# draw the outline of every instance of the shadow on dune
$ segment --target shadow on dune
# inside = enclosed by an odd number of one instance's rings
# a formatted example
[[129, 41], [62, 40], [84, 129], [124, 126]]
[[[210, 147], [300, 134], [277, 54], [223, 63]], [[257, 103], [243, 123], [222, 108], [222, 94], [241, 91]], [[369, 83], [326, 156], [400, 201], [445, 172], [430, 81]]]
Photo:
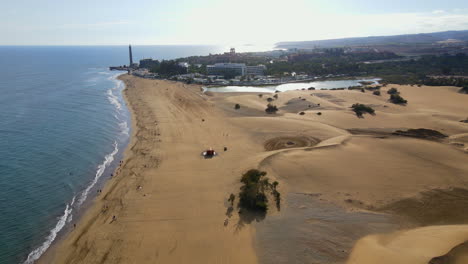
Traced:
[[415, 197], [407, 198], [394, 202], [379, 209], [376, 211], [392, 212], [409, 218], [418, 224], [424, 226], [433, 225], [463, 224], [468, 223], [468, 214], [464, 213], [468, 207], [468, 190], [460, 188], [453, 188], [449, 189], [435, 189], [421, 193]]
[[463, 263], [467, 263], [468, 259], [468, 241], [463, 242], [465, 243], [460, 244], [453, 248], [446, 254], [445, 255], [433, 258], [427, 263], [429, 264], [452, 264]]
[[237, 232], [241, 230], [246, 224], [250, 224], [255, 221], [256, 222], [260, 222], [264, 220], [266, 216], [266, 212], [254, 212], [247, 210], [244, 209], [239, 211], [239, 220], [236, 224], [236, 227], [235, 232]]

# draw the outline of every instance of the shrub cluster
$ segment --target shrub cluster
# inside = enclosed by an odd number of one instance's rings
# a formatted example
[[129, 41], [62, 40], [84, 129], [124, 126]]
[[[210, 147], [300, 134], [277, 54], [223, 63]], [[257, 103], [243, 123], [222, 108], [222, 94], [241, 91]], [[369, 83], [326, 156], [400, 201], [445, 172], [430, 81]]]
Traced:
[[363, 104], [355, 103], [357, 104], [353, 104], [351, 107], [358, 117], [362, 117], [364, 113], [375, 114], [375, 110], [369, 106], [367, 106]]
[[392, 88], [388, 90], [387, 93], [388, 94], [392, 95], [395, 94], [399, 94], [398, 90], [396, 88]]
[[267, 195], [269, 191], [272, 196], [273, 196], [276, 202], [277, 207], [279, 207], [280, 201], [280, 194], [277, 190], [278, 182], [270, 183], [268, 178], [264, 176], [268, 173], [254, 169], [252, 169], [243, 174], [241, 181], [243, 184], [240, 189], [239, 198], [239, 207], [253, 211], [264, 212], [268, 211], [268, 199]]
[[391, 94], [390, 97], [390, 102], [391, 102], [395, 104], [407, 104], [407, 100], [406, 100], [398, 94]]
[[277, 106], [270, 104], [268, 104], [266, 110], [265, 108], [265, 112], [267, 112], [269, 114], [275, 114], [278, 110]]

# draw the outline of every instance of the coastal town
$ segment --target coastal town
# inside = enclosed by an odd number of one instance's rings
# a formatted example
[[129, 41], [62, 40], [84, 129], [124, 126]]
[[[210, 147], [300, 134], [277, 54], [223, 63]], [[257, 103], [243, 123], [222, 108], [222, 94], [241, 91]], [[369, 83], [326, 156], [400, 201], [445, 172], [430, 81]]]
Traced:
[[[459, 62], [467, 56], [468, 48], [465, 42], [448, 42], [444, 41], [433, 44], [429, 50], [426, 46], [400, 45], [399, 50], [391, 46], [355, 46], [331, 48], [314, 47], [312, 48], [292, 47], [285, 44], [285, 48], [270, 51], [238, 53], [233, 47], [228, 52], [167, 60], [160, 60], [149, 58], [142, 59], [134, 63], [131, 44], [129, 48], [129, 64], [121, 66], [110, 66], [110, 70], [126, 71], [135, 76], [150, 79], [164, 79], [183, 82], [187, 84], [200, 84], [208, 87], [227, 86], [268, 86], [299, 82], [311, 82], [319, 80], [342, 79], [353, 79], [365, 77], [381, 78], [385, 83], [412, 84], [425, 84], [433, 82], [433, 76], [452, 79], [463, 71]], [[465, 83], [465, 81], [459, 81], [448, 80], [448, 85], [452, 82]], [[426, 69], [429, 64], [431, 69]]]
[[[303, 73], [289, 72], [280, 77], [266, 75], [267, 68], [264, 64], [252, 65], [248, 65], [244, 63], [221, 62], [210, 65], [195, 64], [193, 65], [184, 61], [176, 63], [179, 73], [172, 75], [167, 79], [189, 83], [218, 86], [233, 85], [275, 85], [293, 82], [297, 82], [312, 81], [320, 77], [313, 77]], [[111, 66], [109, 70], [115, 70], [126, 71], [131, 74], [142, 78], [153, 79], [160, 79], [164, 77], [159, 74], [151, 70], [159, 66], [161, 61], [149, 58], [141, 59], [138, 64], [133, 61], [132, 48], [129, 44], [129, 65], [117, 66]], [[235, 48], [231, 48], [229, 53], [224, 53], [221, 57], [229, 61], [229, 59], [236, 56]], [[199, 71], [191, 72], [190, 69], [193, 68], [201, 69], [203, 67], [205, 70], [203, 74]], [[332, 75], [327, 76], [332, 78]]]

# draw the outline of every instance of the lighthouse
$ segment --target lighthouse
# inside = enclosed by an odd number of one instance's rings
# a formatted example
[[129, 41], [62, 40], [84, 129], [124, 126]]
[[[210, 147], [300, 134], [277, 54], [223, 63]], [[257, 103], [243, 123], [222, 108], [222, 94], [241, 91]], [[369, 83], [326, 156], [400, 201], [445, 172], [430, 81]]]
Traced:
[[129, 46], [129, 58], [130, 62], [129, 67], [132, 67], [133, 63], [132, 48], [130, 44]]

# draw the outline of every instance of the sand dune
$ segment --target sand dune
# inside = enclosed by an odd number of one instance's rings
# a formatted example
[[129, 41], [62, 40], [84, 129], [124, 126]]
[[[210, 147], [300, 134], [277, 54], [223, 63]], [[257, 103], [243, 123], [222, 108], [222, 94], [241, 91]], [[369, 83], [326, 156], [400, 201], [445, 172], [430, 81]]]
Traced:
[[[348, 261], [349, 264], [374, 263], [427, 264], [435, 257], [445, 255], [453, 248], [467, 241], [468, 237], [468, 225], [448, 225], [446, 226], [432, 226], [397, 232], [389, 234], [377, 235], [371, 235], [360, 240], [356, 245]], [[467, 263], [459, 259], [450, 263]], [[442, 263], [448, 263], [450, 262], [439, 262]]]
[[[279, 94], [278, 100], [272, 101], [281, 108], [276, 116], [238, 117], [232, 121], [259, 139], [268, 141], [272, 136], [295, 137], [315, 136], [321, 140], [318, 145], [281, 149], [264, 156], [259, 166], [273, 175], [283, 184], [283, 191], [290, 193], [308, 193], [319, 201], [341, 206], [351, 211], [374, 211], [401, 217], [398, 221], [401, 228], [444, 223], [459, 224], [468, 222], [461, 213], [468, 199], [464, 194], [454, 201], [452, 196], [461, 195], [453, 187], [466, 188], [468, 183], [468, 156], [465, 152], [467, 124], [459, 122], [468, 111], [467, 98], [456, 93], [456, 88], [444, 87], [418, 87], [390, 85], [382, 90], [382, 97], [358, 91], [293, 91]], [[449, 225], [428, 229], [445, 242], [436, 250], [423, 244], [418, 248], [399, 255], [398, 261], [389, 257], [389, 262], [383, 261], [387, 256], [386, 244], [372, 244], [367, 237], [360, 240], [349, 263], [416, 263], [417, 258], [426, 263], [435, 257], [443, 255], [467, 239], [465, 235], [455, 238], [456, 231]], [[434, 141], [394, 136], [392, 132], [411, 128], [423, 128], [436, 130], [451, 136], [441, 141]], [[343, 263], [347, 260], [338, 252], [352, 249], [343, 243], [346, 233], [354, 233], [353, 229], [344, 229], [342, 235], [334, 233], [327, 239], [336, 245], [336, 251], [326, 259], [312, 258], [307, 260], [319, 263]], [[256, 95], [232, 95], [216, 100], [217, 104], [228, 104], [239, 103], [243, 106], [261, 111], [267, 103], [265, 97], [260, 98]], [[348, 107], [357, 102], [372, 106], [377, 111], [375, 116], [366, 115], [360, 120]], [[388, 103], [386, 90], [395, 86], [409, 102], [405, 107]], [[425, 240], [418, 232], [409, 230], [405, 238], [414, 243]], [[259, 227], [259, 236], [271, 237], [272, 228]], [[305, 221], [295, 224], [305, 228], [316, 230]], [[276, 223], [290, 223], [275, 217], [267, 226]], [[307, 204], [306, 200], [297, 196], [292, 196], [296, 202]], [[393, 244], [404, 247], [404, 240], [395, 239]], [[466, 226], [460, 225], [455, 230], [463, 230]], [[339, 224], [334, 223], [325, 225], [329, 228]], [[294, 229], [282, 226], [294, 234]], [[304, 111], [306, 115], [298, 115], [298, 111]], [[361, 221], [374, 221], [364, 217]], [[398, 236], [392, 233], [383, 236]], [[286, 206], [293, 202], [291, 197]], [[315, 217], [327, 217], [322, 214]], [[275, 242], [263, 242], [270, 245]], [[374, 250], [374, 246], [383, 250]], [[367, 255], [375, 257], [366, 259]], [[393, 220], [388, 220], [390, 226]], [[292, 243], [298, 247], [302, 245]]]
[[[376, 96], [368, 91], [292, 91], [278, 93], [277, 100], [270, 94], [229, 93], [201, 94], [200, 87], [165, 81], [146, 80], [124, 75], [122, 79], [128, 85], [125, 93], [133, 114], [133, 136], [122, 167], [74, 230], [42, 259], [42, 263], [111, 263], [343, 263], [423, 263], [450, 259], [451, 263], [465, 259], [463, 243], [468, 240], [468, 218], [463, 217], [462, 208], [468, 205], [468, 124], [461, 122], [468, 114], [467, 98], [452, 87], [420, 87], [390, 85], [382, 89], [382, 96]], [[236, 211], [226, 214], [228, 194], [238, 192], [240, 175], [250, 168], [259, 168], [268, 172], [268, 177], [279, 181], [282, 200], [281, 211], [271, 209], [263, 221], [243, 222]], [[437, 130], [449, 137], [431, 140], [394, 135], [395, 131], [416, 128]], [[396, 87], [409, 102], [406, 106], [390, 104], [385, 91], [391, 87]], [[363, 103], [373, 107], [377, 113], [359, 118], [349, 109], [353, 103]], [[221, 154], [216, 158], [205, 160], [200, 156], [201, 151], [211, 146]], [[268, 97], [279, 109], [277, 114], [265, 114]], [[240, 104], [240, 109], [235, 109], [234, 104]]]

